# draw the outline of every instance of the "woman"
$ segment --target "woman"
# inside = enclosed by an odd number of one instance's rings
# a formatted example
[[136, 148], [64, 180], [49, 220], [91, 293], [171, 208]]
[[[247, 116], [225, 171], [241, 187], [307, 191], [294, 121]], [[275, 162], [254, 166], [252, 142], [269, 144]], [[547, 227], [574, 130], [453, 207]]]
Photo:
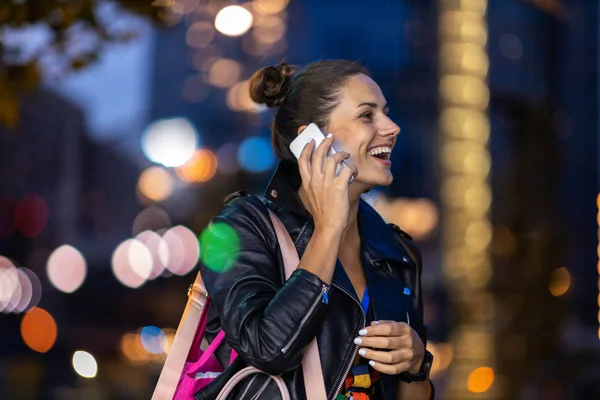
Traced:
[[[427, 378], [432, 356], [424, 349], [426, 343], [420, 280], [420, 258], [409, 237], [393, 225], [388, 225], [360, 196], [373, 187], [389, 185], [392, 181], [390, 155], [400, 129], [388, 116], [388, 107], [380, 88], [359, 64], [341, 60], [325, 60], [308, 65], [297, 74], [286, 64], [261, 69], [251, 78], [250, 95], [255, 102], [277, 108], [272, 124], [272, 136], [275, 153], [281, 161], [266, 191], [266, 202], [240, 192], [227, 199], [223, 212], [212, 221], [231, 225], [239, 237], [240, 249], [226, 270], [202, 268], [202, 276], [212, 301], [208, 331], [213, 335], [221, 328], [225, 330], [227, 344], [217, 353], [220, 363], [227, 366], [231, 347], [240, 355], [228, 369], [197, 395], [198, 400], [211, 398], [231, 375], [246, 365], [252, 365], [272, 375], [282, 375], [294, 399], [306, 399], [301, 368], [303, 352], [316, 335], [328, 399], [428, 399], [433, 397], [433, 387]], [[283, 265], [275, 233], [265, 204], [278, 215], [293, 239], [301, 259], [297, 270], [284, 282]], [[289, 143], [312, 121], [331, 135], [317, 149], [312, 141], [306, 144], [298, 162], [289, 150]], [[260, 377], [241, 384], [235, 398], [278, 399], [277, 390]], [[336, 169], [343, 159], [349, 165], [336, 177]], [[327, 158], [326, 153], [333, 143], [339, 152]]]

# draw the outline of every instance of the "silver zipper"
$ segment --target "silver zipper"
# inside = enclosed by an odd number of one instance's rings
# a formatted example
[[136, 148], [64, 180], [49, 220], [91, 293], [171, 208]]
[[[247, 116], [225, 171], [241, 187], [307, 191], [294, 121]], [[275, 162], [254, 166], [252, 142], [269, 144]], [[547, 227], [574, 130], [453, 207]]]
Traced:
[[287, 343], [280, 351], [285, 354], [291, 345], [297, 338], [303, 326], [311, 315], [316, 307], [324, 296], [327, 296], [329, 289], [327, 285], [323, 285], [321, 291], [319, 295], [315, 300], [307, 313], [303, 318], [300, 323], [300, 325], [292, 337]]
[[[350, 370], [358, 352], [359, 347], [360, 346], [356, 345], [352, 356], [348, 365], [336, 390], [334, 391], [332, 399], [338, 394]], [[332, 283], [332, 286], [334, 286], [349, 296], [353, 300], [356, 302], [359, 307], [362, 311], [363, 324], [362, 322], [363, 329], [366, 325], [366, 314], [362, 307], [361, 303], [353, 296], [347, 291], [343, 288], [339, 286]]]

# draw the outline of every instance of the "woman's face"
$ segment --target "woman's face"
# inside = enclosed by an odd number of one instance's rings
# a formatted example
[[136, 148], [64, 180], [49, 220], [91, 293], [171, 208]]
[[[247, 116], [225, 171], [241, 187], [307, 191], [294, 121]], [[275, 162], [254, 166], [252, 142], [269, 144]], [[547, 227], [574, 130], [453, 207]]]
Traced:
[[363, 186], [365, 190], [372, 187], [389, 185], [393, 180], [390, 157], [400, 129], [388, 116], [388, 106], [379, 86], [368, 76], [361, 74], [350, 78], [344, 87], [340, 103], [332, 112], [326, 132], [331, 132], [334, 136], [334, 149], [349, 152], [351, 157], [346, 161], [358, 167], [358, 174], [354, 183]]

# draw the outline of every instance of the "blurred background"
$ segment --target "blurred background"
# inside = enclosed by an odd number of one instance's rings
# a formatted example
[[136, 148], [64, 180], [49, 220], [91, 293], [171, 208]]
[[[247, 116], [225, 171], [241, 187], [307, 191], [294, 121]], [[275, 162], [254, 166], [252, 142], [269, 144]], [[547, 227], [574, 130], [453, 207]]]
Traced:
[[433, 374], [438, 399], [600, 399], [599, 189], [598, 0], [252, 0], [0, 0], [0, 399], [149, 399], [187, 299], [187, 288], [194, 280], [199, 253], [198, 238], [226, 195], [240, 189], [260, 195], [275, 166], [268, 126], [272, 113], [249, 100], [247, 80], [258, 68], [283, 61], [299, 66], [323, 58], [343, 58], [362, 62], [381, 86], [401, 131], [393, 158], [394, 184], [371, 194], [378, 212], [414, 237], [423, 253], [429, 348], [436, 355]]

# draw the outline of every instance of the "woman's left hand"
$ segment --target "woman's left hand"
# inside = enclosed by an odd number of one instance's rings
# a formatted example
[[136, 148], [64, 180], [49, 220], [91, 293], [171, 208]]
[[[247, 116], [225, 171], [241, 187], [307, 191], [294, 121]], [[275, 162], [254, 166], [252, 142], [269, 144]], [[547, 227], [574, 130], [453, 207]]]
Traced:
[[424, 345], [418, 334], [407, 323], [384, 320], [372, 322], [370, 326], [364, 328], [359, 332], [360, 336], [356, 338], [354, 342], [360, 346], [359, 350], [359, 354], [363, 357], [369, 360], [369, 364], [376, 370], [385, 374], [393, 375], [408, 371], [411, 373], [418, 373], [421, 367], [425, 352]]

